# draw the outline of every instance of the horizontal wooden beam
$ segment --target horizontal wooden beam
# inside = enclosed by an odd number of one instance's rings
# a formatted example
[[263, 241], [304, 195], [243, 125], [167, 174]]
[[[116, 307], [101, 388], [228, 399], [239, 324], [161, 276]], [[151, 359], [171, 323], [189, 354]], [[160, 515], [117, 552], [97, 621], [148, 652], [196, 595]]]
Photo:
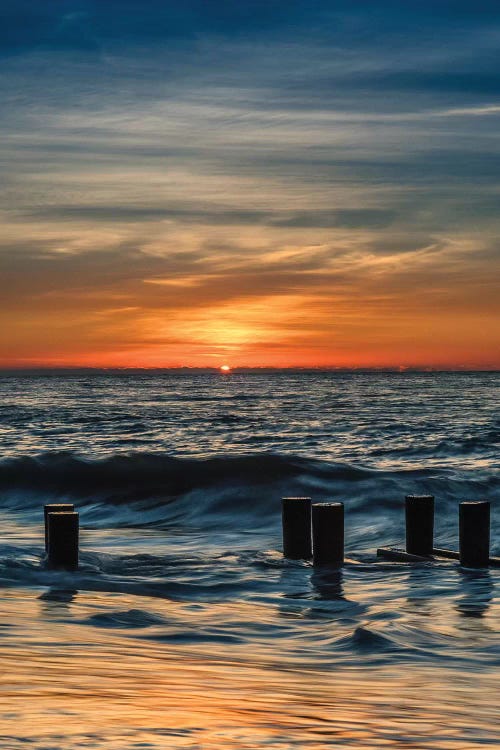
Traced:
[[[432, 561], [438, 558], [452, 559], [458, 561], [460, 558], [459, 553], [451, 550], [439, 548], [433, 548], [433, 556], [422, 556], [409, 553], [402, 549], [391, 547], [383, 547], [377, 549], [377, 556], [382, 557], [389, 560], [401, 562], [427, 562]], [[489, 567], [500, 567], [500, 557], [489, 557]]]
[[409, 553], [399, 548], [387, 547], [377, 548], [377, 556], [393, 561], [408, 562], [428, 562], [433, 560], [434, 558], [430, 556], [422, 556]]

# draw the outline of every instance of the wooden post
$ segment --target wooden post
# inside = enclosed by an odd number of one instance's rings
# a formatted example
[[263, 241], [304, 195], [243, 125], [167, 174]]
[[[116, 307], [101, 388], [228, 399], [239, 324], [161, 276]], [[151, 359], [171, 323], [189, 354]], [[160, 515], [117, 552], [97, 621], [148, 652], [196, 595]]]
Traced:
[[76, 512], [49, 512], [47, 516], [49, 533], [48, 537], [48, 563], [51, 568], [70, 570], [74, 571], [78, 569], [79, 547], [79, 514]]
[[464, 567], [477, 568], [488, 567], [490, 560], [489, 556], [490, 536], [490, 501], [465, 501], [460, 503], [459, 510], [459, 542], [460, 562]]
[[313, 560], [314, 566], [342, 565], [344, 561], [344, 504], [340, 502], [331, 502], [327, 503], [320, 503], [312, 505]]
[[430, 495], [426, 496], [420, 496], [408, 495], [405, 499], [406, 537], [406, 550], [408, 554], [423, 556], [429, 556], [433, 554], [434, 514], [434, 497]]
[[293, 559], [310, 559], [312, 555], [311, 532], [311, 497], [283, 497], [282, 502], [283, 553], [286, 558]]
[[59, 503], [57, 504], [48, 504], [44, 505], [44, 515], [45, 537], [45, 551], [48, 552], [48, 523], [47, 516], [49, 512], [63, 512], [74, 511], [74, 504], [66, 503], [68, 504]]

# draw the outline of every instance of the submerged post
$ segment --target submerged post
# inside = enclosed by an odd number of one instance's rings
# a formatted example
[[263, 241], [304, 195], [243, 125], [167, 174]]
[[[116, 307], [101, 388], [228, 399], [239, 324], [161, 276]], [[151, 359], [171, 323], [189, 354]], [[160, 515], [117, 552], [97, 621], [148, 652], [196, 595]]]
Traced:
[[344, 561], [344, 504], [340, 502], [315, 503], [312, 507], [313, 558], [314, 566], [342, 565]]
[[413, 555], [428, 556], [432, 555], [433, 551], [434, 517], [434, 496], [428, 495], [422, 496], [408, 495], [405, 499], [406, 537], [406, 552]]
[[76, 512], [49, 512], [47, 516], [48, 520], [49, 537], [48, 542], [48, 563], [51, 568], [56, 568], [68, 570], [77, 570], [79, 559], [79, 514]]
[[74, 504], [69, 503], [45, 504], [44, 507], [44, 516], [45, 538], [45, 551], [48, 552], [48, 521], [47, 517], [49, 512], [68, 512], [74, 511]]
[[475, 568], [488, 567], [490, 560], [489, 556], [490, 544], [490, 501], [465, 501], [460, 503], [459, 510], [459, 544], [460, 564], [466, 567]]
[[283, 497], [282, 502], [283, 553], [285, 558], [294, 559], [310, 559], [312, 555], [311, 530], [311, 504], [312, 502], [310, 497]]

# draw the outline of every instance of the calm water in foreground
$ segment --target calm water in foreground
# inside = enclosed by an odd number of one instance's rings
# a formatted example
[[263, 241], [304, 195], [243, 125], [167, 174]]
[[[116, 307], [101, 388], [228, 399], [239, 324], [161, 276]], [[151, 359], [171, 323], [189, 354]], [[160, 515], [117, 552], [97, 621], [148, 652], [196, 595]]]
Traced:
[[[402, 542], [404, 494], [434, 493], [437, 505], [437, 541], [443, 546], [457, 547], [457, 501], [487, 498], [493, 503], [492, 545], [500, 554], [498, 374], [262, 373], [0, 377], [0, 493], [1, 501], [0, 574], [1, 597], [0, 748], [42, 750], [172, 748], [356, 748], [459, 750], [499, 746], [498, 705], [500, 646], [499, 570], [467, 571], [452, 561], [410, 566], [376, 560], [375, 546]], [[348, 563], [338, 574], [314, 572], [309, 564], [283, 561], [280, 551], [280, 496], [305, 493], [317, 500], [345, 500]], [[77, 574], [48, 571], [42, 565], [41, 507], [44, 502], [73, 500], [82, 514], [82, 566]]]

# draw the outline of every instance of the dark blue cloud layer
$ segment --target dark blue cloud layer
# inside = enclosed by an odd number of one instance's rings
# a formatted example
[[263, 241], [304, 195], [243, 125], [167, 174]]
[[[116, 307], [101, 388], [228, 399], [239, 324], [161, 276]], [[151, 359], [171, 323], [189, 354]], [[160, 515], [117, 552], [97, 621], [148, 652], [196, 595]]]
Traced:
[[0, 9], [0, 48], [4, 54], [22, 51], [37, 46], [51, 47], [55, 49], [85, 49], [100, 44], [108, 45], [113, 43], [144, 44], [176, 39], [192, 39], [201, 34], [217, 34], [235, 36], [269, 33], [282, 33], [286, 35], [319, 34], [323, 39], [361, 47], [377, 38], [381, 42], [390, 37], [411, 40], [431, 32], [442, 35], [462, 28], [471, 29], [497, 23], [499, 18], [498, 2], [461, 2], [457, 0], [430, 2], [423, 0], [417, 3], [361, 1], [355, 3], [337, 0], [217, 0], [115, 0], [19, 0], [15, 3], [3, 3]]
[[[498, 251], [500, 75], [500, 7], [497, 2], [397, 2], [314, 0], [50, 0], [21, 0], [0, 5], [0, 99], [4, 105], [0, 125], [0, 154], [6, 198], [0, 207], [9, 226], [8, 248], [23, 256], [21, 236], [26, 235], [25, 260], [18, 265], [0, 247], [0, 259], [22, 283], [35, 283], [30, 247], [43, 264], [75, 267], [75, 277], [88, 262], [87, 286], [92, 287], [129, 259], [127, 246], [140, 261], [136, 279], [167, 276], [179, 244], [183, 245], [177, 275], [194, 273], [191, 257], [213, 242], [214, 250], [193, 263], [216, 299], [227, 297], [227, 280], [218, 288], [214, 277], [221, 274], [258, 275], [268, 253], [292, 246], [295, 260], [281, 260], [254, 284], [255, 294], [299, 283], [314, 292], [322, 274], [302, 278], [303, 252], [340, 283], [343, 266], [336, 259], [352, 256], [352, 291], [356, 292], [359, 262], [372, 272], [372, 258], [400, 256], [413, 256], [407, 283], [425, 288], [436, 278], [443, 289], [454, 266], [464, 279], [475, 279], [476, 299], [492, 299], [481, 291], [489, 282], [489, 264]], [[230, 277], [236, 296], [249, 291]], [[158, 294], [173, 294], [171, 288], [159, 286]], [[386, 294], [395, 294], [389, 279]]]
[[[139, 66], [150, 59], [158, 68], [155, 75], [142, 74], [129, 75], [125, 85], [131, 87], [132, 98], [154, 89], [158, 81], [171, 82], [203, 76], [202, 86], [220, 82], [261, 91], [262, 101], [255, 96], [252, 107], [268, 109], [270, 104], [266, 93], [272, 88], [277, 108], [363, 110], [367, 101], [371, 111], [403, 111], [429, 106], [468, 106], [495, 101], [500, 97], [500, 74], [497, 69], [500, 52], [500, 7], [498, 2], [422, 1], [417, 3], [328, 0], [197, 0], [172, 1], [106, 0], [22, 0], [0, 4], [0, 56], [4, 61], [30, 54], [44, 54], [44, 61], [35, 71], [42, 85], [30, 95], [50, 99], [53, 95], [51, 75], [58, 75], [68, 61], [60, 56], [76, 56], [102, 68], [92, 85], [99, 86], [99, 77], [113, 87], [106, 54], [118, 54]], [[247, 46], [241, 56], [248, 58], [248, 44], [277, 50], [275, 58], [262, 64], [257, 58], [251, 68], [241, 66], [239, 46]], [[62, 95], [71, 100], [84, 84], [80, 79], [72, 92], [71, 87]], [[165, 64], [158, 63], [158, 55], [165, 55]], [[123, 76], [115, 85], [124, 85]]]

